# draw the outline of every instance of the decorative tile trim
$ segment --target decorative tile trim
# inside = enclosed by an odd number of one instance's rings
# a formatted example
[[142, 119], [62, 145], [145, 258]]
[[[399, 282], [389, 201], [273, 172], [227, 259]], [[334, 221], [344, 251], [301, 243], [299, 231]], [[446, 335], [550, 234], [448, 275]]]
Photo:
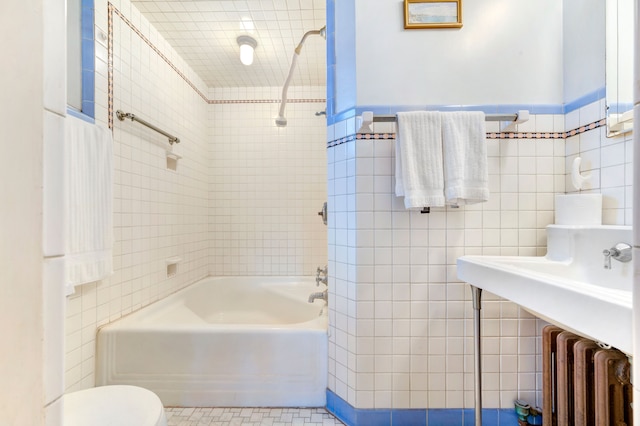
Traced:
[[[208, 104], [250, 104], [281, 103], [280, 99], [270, 99], [262, 100], [258, 99], [246, 100], [214, 100], [210, 99], [165, 55], [130, 21], [109, 1], [107, 5], [108, 12], [107, 16], [108, 24], [108, 47], [107, 45], [108, 57], [107, 61], [108, 69], [108, 125], [111, 130], [113, 127], [113, 113], [114, 109], [113, 104], [114, 100], [113, 85], [113, 17], [114, 13], [158, 55], [179, 76]], [[288, 99], [286, 103], [326, 103], [326, 99]]]
[[[606, 125], [606, 119], [601, 119], [584, 126], [564, 132], [490, 132], [486, 133], [486, 139], [505, 139], [509, 140], [530, 139], [566, 139]], [[327, 149], [353, 140], [391, 140], [396, 139], [396, 133], [357, 133], [357, 134], [338, 139], [327, 143]]]
[[[208, 100], [204, 93], [198, 89], [192, 81], [172, 63], [170, 59], [165, 55], [130, 21], [116, 8], [108, 1], [108, 13], [110, 18], [113, 12], [134, 32], [168, 65], [198, 94], [204, 101], [208, 101]], [[109, 37], [111, 40], [112, 34], [112, 20], [108, 20], [109, 24]], [[112, 49], [110, 49], [108, 53], [112, 54]]]
[[[275, 103], [279, 103], [282, 101], [279, 99], [253, 99], [249, 100], [207, 100], [207, 104], [264, 104], [268, 103], [271, 104]], [[287, 99], [287, 103], [325, 103], [327, 99]]]
[[584, 133], [588, 131], [593, 130], [597, 128], [606, 126], [606, 118], [597, 121], [575, 129], [565, 132], [565, 138], [567, 138], [580, 134]]
[[357, 135], [356, 133], [356, 138], [360, 140], [379, 140], [396, 139], [396, 134], [394, 133], [358, 133]]
[[[360, 135], [351, 135], [329, 142], [327, 146], [329, 148], [337, 146], [357, 139], [355, 137]], [[394, 139], [395, 135], [393, 135], [394, 137], [389, 139]]]
[[107, 6], [108, 11], [107, 16], [107, 25], [108, 29], [107, 34], [107, 67], [108, 103], [107, 108], [108, 110], [108, 128], [113, 130], [113, 98], [114, 96], [113, 83], [113, 12], [114, 6], [108, 1]]

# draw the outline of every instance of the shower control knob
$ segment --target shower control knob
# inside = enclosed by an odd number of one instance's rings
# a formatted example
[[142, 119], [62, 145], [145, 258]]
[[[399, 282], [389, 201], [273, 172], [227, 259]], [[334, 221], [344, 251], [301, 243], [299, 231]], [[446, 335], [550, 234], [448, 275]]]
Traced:
[[319, 212], [317, 214], [322, 217], [322, 218], [324, 225], [327, 225], [327, 202], [324, 202], [323, 205], [322, 210]]

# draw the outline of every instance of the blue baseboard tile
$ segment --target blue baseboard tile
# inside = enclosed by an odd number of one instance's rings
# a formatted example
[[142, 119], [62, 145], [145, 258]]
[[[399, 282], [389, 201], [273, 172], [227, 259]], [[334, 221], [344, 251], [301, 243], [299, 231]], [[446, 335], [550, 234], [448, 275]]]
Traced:
[[398, 425], [425, 426], [427, 426], [427, 410], [423, 409], [404, 409], [400, 410], [391, 410], [391, 424]]
[[[473, 409], [356, 409], [327, 388], [327, 404], [326, 409], [332, 414], [348, 426], [475, 426], [475, 413]], [[517, 417], [514, 409], [483, 409], [483, 426], [518, 426]]]

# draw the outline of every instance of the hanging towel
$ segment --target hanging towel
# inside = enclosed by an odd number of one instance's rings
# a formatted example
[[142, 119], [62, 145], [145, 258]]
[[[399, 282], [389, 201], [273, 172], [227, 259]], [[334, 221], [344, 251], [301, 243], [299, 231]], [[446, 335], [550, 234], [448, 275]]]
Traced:
[[104, 279], [113, 273], [113, 257], [112, 253], [113, 239], [112, 203], [113, 195], [113, 157], [111, 132], [106, 128], [89, 123], [74, 117], [68, 116], [65, 121], [65, 151], [64, 155], [65, 167], [65, 218], [66, 222], [64, 263], [67, 294], [73, 293], [74, 286]]
[[470, 204], [487, 201], [489, 197], [487, 164], [485, 118], [483, 112], [472, 112], [458, 111], [442, 113], [442, 124], [444, 168], [444, 192], [447, 204], [456, 205]]
[[396, 142], [396, 184], [395, 191], [397, 196], [403, 196], [406, 209], [445, 206], [444, 192], [442, 139], [441, 132], [441, 116], [439, 112], [417, 111], [419, 112], [401, 112], [397, 114], [398, 122], [398, 136]]

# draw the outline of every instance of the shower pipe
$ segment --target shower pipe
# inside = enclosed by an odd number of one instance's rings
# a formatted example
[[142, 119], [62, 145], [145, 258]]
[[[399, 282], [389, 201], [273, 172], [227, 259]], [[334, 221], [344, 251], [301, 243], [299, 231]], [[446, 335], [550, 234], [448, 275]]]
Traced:
[[136, 121], [153, 130], [167, 137], [171, 145], [174, 143], [181, 143], [179, 138], [168, 133], [160, 129], [154, 125], [142, 119], [131, 113], [126, 113], [120, 110], [117, 110], [116, 113], [117, 118], [121, 121], [124, 121], [126, 117], [132, 120], [130, 121]]
[[282, 98], [278, 116], [275, 120], [276, 125], [279, 127], [285, 127], [287, 124], [287, 120], [284, 116], [284, 112], [287, 99], [287, 95], [288, 87], [292, 78], [295, 67], [303, 45], [307, 37], [311, 35], [319, 35], [326, 39], [326, 25], [319, 30], [312, 30], [305, 33], [295, 49], [289, 72], [282, 89]]

